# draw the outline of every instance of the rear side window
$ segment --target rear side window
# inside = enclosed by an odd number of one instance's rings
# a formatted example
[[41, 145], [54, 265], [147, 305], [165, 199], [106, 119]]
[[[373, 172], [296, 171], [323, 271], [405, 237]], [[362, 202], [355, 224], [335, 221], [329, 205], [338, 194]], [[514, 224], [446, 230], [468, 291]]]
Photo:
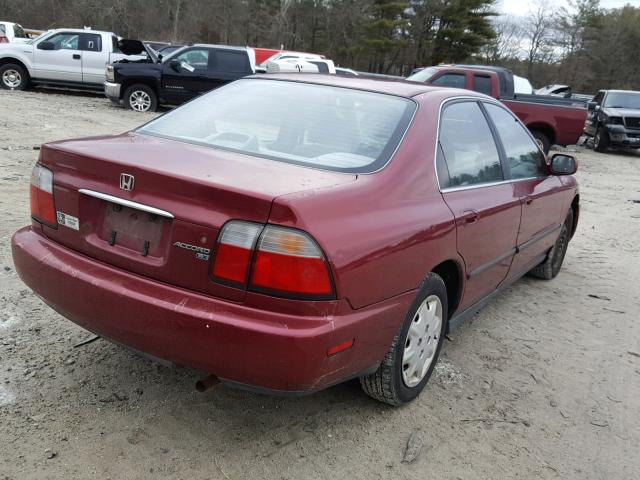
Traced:
[[440, 135], [439, 140], [443, 158], [447, 168], [449, 180], [448, 184], [443, 184], [442, 178], [447, 176], [439, 174], [440, 187], [445, 188], [470, 186], [504, 180], [503, 172], [497, 147], [486, 119], [478, 104], [471, 102], [460, 102], [448, 105], [443, 111], [440, 122]]
[[466, 74], [450, 73], [446, 73], [436, 79], [431, 83], [434, 85], [447, 87], [460, 88], [466, 88]]
[[215, 55], [215, 70], [224, 72], [235, 73], [243, 73], [251, 71], [249, 60], [247, 53], [243, 51], [221, 50], [216, 50]]
[[[385, 166], [394, 153], [407, 129], [416, 108], [416, 103], [407, 98], [352, 89], [307, 83], [262, 79], [241, 79], [206, 94], [156, 119], [136, 131], [142, 133], [283, 162], [342, 172], [371, 173]], [[211, 168], [216, 168], [214, 159]]]
[[526, 130], [511, 113], [500, 107], [493, 104], [485, 104], [486, 109], [491, 119], [495, 125], [504, 148], [507, 160], [511, 173], [511, 178], [516, 179], [528, 178], [542, 176], [546, 175], [546, 168], [544, 156], [529, 134]]
[[492, 91], [491, 86], [491, 77], [484, 75], [473, 75], [473, 90], [487, 95], [491, 95]]
[[97, 34], [82, 34], [80, 46], [80, 50], [87, 51], [91, 51], [98, 52], [102, 51], [101, 36]]
[[327, 64], [322, 62], [317, 62], [312, 61], [308, 62], [311, 63], [317, 66], [318, 68], [319, 73], [329, 73], [329, 68]]

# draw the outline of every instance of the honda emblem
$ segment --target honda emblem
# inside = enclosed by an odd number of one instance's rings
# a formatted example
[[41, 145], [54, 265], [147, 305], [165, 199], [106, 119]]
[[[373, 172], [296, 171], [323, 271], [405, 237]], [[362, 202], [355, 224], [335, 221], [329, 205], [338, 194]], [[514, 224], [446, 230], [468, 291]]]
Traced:
[[129, 174], [121, 173], [120, 176], [120, 188], [126, 191], [132, 191], [134, 188], [134, 184], [135, 180], [134, 176]]

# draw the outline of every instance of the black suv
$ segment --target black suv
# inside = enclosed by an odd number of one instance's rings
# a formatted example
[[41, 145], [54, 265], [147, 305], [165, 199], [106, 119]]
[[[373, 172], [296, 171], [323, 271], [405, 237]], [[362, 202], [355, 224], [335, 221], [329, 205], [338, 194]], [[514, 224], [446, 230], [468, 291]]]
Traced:
[[253, 49], [247, 48], [201, 44], [196, 44], [183, 47], [163, 57], [157, 56], [147, 48], [148, 59], [139, 61], [120, 61], [107, 66], [105, 88], [105, 94], [113, 103], [122, 104], [131, 109], [142, 112], [155, 111], [159, 104], [179, 105], [203, 93], [245, 76], [253, 74], [255, 70], [255, 54]]
[[601, 90], [588, 105], [589, 111], [584, 131], [587, 136], [593, 137], [594, 149], [599, 152], [603, 152], [610, 146], [640, 149], [640, 92], [619, 90]]

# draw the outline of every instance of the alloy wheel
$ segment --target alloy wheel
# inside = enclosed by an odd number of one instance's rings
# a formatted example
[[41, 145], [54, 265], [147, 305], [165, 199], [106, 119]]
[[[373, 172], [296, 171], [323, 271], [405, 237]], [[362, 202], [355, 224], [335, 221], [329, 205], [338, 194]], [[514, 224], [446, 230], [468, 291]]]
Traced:
[[2, 79], [3, 82], [8, 88], [13, 89], [17, 88], [21, 85], [22, 81], [22, 77], [20, 73], [16, 70], [12, 69], [8, 69], [3, 72]]
[[404, 383], [408, 387], [414, 387], [422, 381], [430, 367], [436, 354], [440, 339], [442, 324], [442, 304], [438, 296], [432, 294], [422, 302], [412, 321], [406, 337], [402, 361], [402, 374]]
[[144, 112], [150, 109], [151, 103], [151, 99], [148, 93], [140, 90], [132, 92], [129, 98], [129, 102], [132, 109], [136, 111]]

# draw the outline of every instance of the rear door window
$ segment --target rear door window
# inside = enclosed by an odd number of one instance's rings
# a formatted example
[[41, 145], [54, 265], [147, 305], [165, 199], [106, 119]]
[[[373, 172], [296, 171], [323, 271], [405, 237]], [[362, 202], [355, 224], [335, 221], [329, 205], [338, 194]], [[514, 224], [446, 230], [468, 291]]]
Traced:
[[213, 69], [217, 71], [232, 73], [247, 73], [251, 72], [250, 62], [247, 53], [244, 51], [238, 51], [221, 49], [215, 51], [215, 64]]
[[468, 101], [449, 104], [443, 111], [440, 122], [440, 134], [439, 138], [442, 160], [446, 166], [448, 175], [448, 182], [446, 182], [447, 175], [439, 174], [440, 188], [463, 187], [491, 183], [504, 180], [501, 162], [497, 147], [489, 125], [480, 107], [477, 102]]
[[537, 177], [546, 175], [546, 166], [544, 156], [524, 126], [507, 110], [494, 104], [485, 103], [485, 107], [489, 115], [495, 126], [504, 148], [508, 165], [511, 172], [511, 178], [517, 179]]
[[98, 52], [102, 51], [101, 38], [100, 34], [82, 34], [80, 41], [80, 50]]
[[447, 87], [460, 88], [466, 88], [466, 74], [450, 73], [445, 73], [437, 78], [431, 83], [434, 85]]
[[477, 75], [477, 74], [473, 76], [473, 90], [490, 96], [492, 91], [491, 77], [484, 75]]

